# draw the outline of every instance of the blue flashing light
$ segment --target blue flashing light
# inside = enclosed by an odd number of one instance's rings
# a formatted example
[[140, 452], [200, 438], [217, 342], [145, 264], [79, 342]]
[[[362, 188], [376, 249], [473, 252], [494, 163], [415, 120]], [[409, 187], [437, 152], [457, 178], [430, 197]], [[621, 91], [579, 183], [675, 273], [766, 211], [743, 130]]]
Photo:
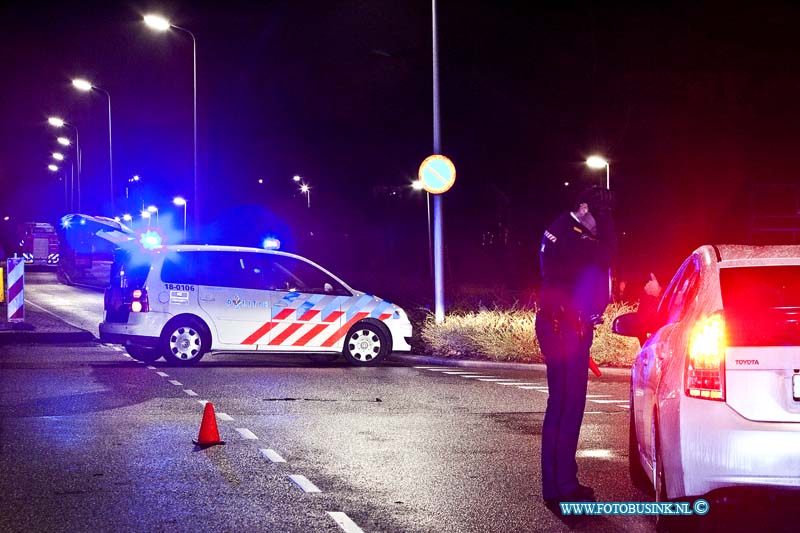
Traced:
[[140, 242], [143, 247], [148, 250], [153, 250], [162, 246], [162, 238], [157, 232], [153, 231], [147, 231], [142, 233], [140, 238]]
[[61, 226], [66, 229], [70, 228], [71, 226], [71, 220], [66, 218], [63, 218], [61, 222]]
[[83, 218], [80, 219], [80, 224], [83, 225], [85, 225], [86, 224], [86, 220]]
[[281, 243], [279, 239], [272, 237], [268, 237], [263, 240], [262, 247], [268, 250], [279, 250]]

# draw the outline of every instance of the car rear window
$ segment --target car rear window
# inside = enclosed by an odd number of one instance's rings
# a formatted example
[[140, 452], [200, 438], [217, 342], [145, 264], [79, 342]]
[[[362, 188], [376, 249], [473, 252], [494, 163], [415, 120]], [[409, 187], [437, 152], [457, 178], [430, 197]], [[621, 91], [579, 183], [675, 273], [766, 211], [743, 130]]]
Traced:
[[720, 270], [720, 281], [723, 304], [724, 308], [744, 309], [800, 308], [800, 265], [782, 265], [780, 266], [768, 266], [725, 268]]
[[720, 281], [729, 345], [734, 346], [793, 346], [800, 345], [800, 266], [767, 266], [763, 267], [748, 267], [726, 268], [720, 270]]
[[131, 289], [138, 289], [143, 287], [151, 267], [153, 259], [151, 254], [138, 253], [123, 249], [118, 249], [114, 251], [114, 260], [111, 267], [110, 274], [110, 283], [112, 287], [118, 287], [122, 286], [122, 278], [125, 278], [125, 287]]

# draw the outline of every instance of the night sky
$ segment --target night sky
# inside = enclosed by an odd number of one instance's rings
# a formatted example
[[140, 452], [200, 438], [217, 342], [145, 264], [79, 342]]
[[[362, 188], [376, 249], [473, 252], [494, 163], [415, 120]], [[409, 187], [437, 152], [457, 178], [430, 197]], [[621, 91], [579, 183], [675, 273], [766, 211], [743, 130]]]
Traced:
[[[425, 195], [407, 190], [421, 161], [432, 152], [431, 13], [429, 1], [374, 1], [183, 3], [59, 3], [0, 8], [0, 57], [6, 76], [0, 100], [0, 214], [13, 220], [56, 220], [64, 211], [64, 186], [45, 168], [57, 146], [46, 116], [56, 114], [79, 127], [83, 161], [83, 212], [110, 215], [108, 164], [107, 100], [101, 93], [80, 93], [70, 85], [70, 78], [84, 76], [110, 93], [112, 101], [113, 157], [117, 211], [139, 212], [141, 201], [158, 204], [165, 219], [181, 216], [170, 200], [179, 194], [192, 199], [192, 49], [190, 37], [180, 32], [155, 33], [141, 23], [141, 14], [158, 12], [197, 37], [200, 200], [203, 242], [256, 245], [267, 232], [281, 237], [287, 249], [316, 259], [362, 288], [351, 276], [377, 272], [423, 281], [428, 274]], [[609, 158], [622, 246], [619, 271], [634, 278], [651, 269], [666, 278], [692, 249], [706, 242], [750, 242], [751, 202], [780, 214], [797, 215], [795, 191], [764, 200], [762, 186], [773, 183], [795, 184], [800, 108], [800, 71], [796, 27], [800, 8], [786, 3], [762, 3], [745, 9], [729, 3], [641, 3], [611, 2], [505, 3], [443, 0], [438, 4], [443, 150], [459, 169], [456, 184], [444, 197], [447, 274], [450, 281], [526, 289], [536, 284], [536, 255], [542, 231], [583, 186], [605, 183], [605, 172], [588, 169], [582, 161], [593, 152]], [[290, 178], [297, 173], [311, 185], [311, 209]], [[124, 197], [128, 178], [140, 174], [143, 184]], [[789, 234], [773, 237], [789, 243]]]

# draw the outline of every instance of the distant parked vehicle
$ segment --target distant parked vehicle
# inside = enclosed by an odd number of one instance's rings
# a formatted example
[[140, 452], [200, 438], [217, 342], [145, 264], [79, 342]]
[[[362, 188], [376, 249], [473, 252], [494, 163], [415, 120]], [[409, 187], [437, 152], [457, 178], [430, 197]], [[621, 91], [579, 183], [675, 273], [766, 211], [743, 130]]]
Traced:
[[23, 258], [26, 265], [54, 268], [58, 266], [60, 258], [59, 251], [59, 241], [55, 228], [51, 224], [44, 222], [28, 222], [20, 225], [17, 231], [17, 253]]

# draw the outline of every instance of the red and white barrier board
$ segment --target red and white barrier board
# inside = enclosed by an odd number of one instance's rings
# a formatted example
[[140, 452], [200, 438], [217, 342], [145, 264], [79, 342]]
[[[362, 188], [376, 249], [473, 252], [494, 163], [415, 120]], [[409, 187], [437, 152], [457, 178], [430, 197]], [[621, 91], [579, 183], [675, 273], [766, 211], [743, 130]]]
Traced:
[[7, 258], [8, 299], [7, 312], [9, 322], [23, 322], [25, 317], [24, 310], [24, 268], [25, 264], [23, 258]]

